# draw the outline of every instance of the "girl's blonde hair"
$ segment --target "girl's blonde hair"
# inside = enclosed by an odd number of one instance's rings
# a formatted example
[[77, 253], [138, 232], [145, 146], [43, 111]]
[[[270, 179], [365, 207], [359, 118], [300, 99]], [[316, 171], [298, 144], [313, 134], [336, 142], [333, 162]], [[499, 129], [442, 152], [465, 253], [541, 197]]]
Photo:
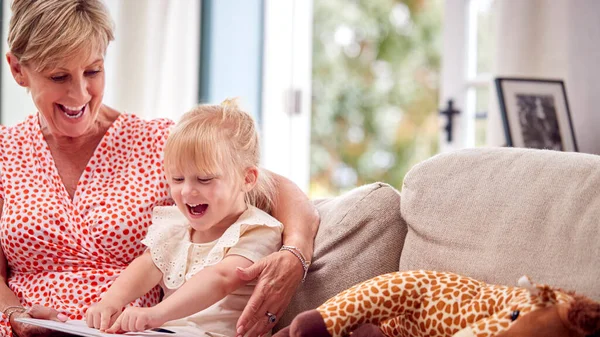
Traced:
[[228, 99], [219, 105], [201, 105], [186, 113], [170, 133], [165, 146], [164, 162], [166, 174], [170, 177], [170, 170], [175, 167], [185, 171], [194, 170], [209, 176], [227, 174], [233, 178], [235, 183], [241, 185], [245, 178], [246, 170], [254, 167], [258, 169], [258, 178], [255, 187], [245, 195], [246, 202], [268, 212], [272, 211], [275, 190], [273, 181], [269, 173], [259, 167], [260, 153], [259, 139], [253, 118], [247, 113], [240, 109], [235, 99]]
[[108, 11], [101, 0], [14, 0], [11, 5], [12, 15], [9, 26], [8, 41], [9, 49], [22, 64], [34, 64], [37, 71], [54, 67], [64, 60], [69, 60], [73, 57], [82, 57], [81, 52], [90, 55], [94, 52], [105, 53], [110, 41], [114, 40], [113, 24]]

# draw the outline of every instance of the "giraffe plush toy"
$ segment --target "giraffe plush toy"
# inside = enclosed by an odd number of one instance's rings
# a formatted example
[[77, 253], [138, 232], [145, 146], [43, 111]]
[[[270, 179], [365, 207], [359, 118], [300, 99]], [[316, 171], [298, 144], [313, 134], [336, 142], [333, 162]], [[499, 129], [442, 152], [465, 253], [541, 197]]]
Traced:
[[352, 332], [352, 337], [371, 336], [377, 337], [474, 336], [478, 337], [489, 336], [509, 337], [532, 336], [587, 336], [600, 333], [600, 304], [587, 298], [544, 285], [533, 285], [527, 277], [520, 278], [518, 287], [492, 285], [456, 274], [421, 270], [417, 271], [397, 272], [378, 276], [344, 291], [330, 299], [318, 308], [298, 315], [290, 326], [277, 333], [274, 337], [330, 337], [347, 336]]

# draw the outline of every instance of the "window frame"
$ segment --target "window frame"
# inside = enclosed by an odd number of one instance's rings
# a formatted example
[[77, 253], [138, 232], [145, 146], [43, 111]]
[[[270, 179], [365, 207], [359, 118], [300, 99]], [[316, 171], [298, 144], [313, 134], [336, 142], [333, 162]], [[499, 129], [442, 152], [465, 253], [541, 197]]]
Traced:
[[442, 80], [439, 105], [442, 109], [446, 109], [449, 100], [453, 100], [455, 109], [460, 110], [460, 114], [453, 117], [453, 142], [448, 144], [445, 132], [443, 128], [447, 122], [446, 118], [442, 118], [440, 129], [440, 152], [445, 152], [463, 148], [476, 147], [476, 120], [487, 120], [487, 113], [476, 112], [476, 89], [487, 89], [492, 96], [492, 77], [490, 73], [477, 73], [477, 37], [478, 33], [477, 0], [446, 0], [445, 7], [444, 27], [443, 36], [444, 40], [441, 76]]

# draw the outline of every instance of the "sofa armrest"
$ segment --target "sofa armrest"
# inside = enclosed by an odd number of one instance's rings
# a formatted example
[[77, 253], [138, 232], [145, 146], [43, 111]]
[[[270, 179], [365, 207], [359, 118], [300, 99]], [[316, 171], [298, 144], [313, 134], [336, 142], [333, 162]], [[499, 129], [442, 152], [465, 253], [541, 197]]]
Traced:
[[314, 257], [305, 282], [301, 284], [287, 310], [275, 328], [275, 331], [288, 325], [297, 314], [305, 310], [314, 309], [331, 297], [355, 284], [381, 274], [397, 271], [400, 257], [407, 231], [406, 225], [400, 214], [400, 196], [398, 191], [389, 185], [382, 183], [373, 183], [355, 189], [336, 198], [314, 201], [321, 216], [321, 223], [315, 241]]

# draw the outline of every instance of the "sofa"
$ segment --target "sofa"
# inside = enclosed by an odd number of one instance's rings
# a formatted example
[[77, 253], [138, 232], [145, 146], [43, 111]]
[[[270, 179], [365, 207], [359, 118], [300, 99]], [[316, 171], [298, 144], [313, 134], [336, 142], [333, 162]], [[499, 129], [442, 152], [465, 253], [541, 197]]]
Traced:
[[314, 256], [306, 281], [301, 286], [274, 331], [288, 325], [299, 312], [315, 308], [337, 293], [374, 276], [400, 270], [415, 270], [420, 269], [453, 272], [494, 284], [515, 285], [521, 276], [528, 275], [533, 281], [576, 291], [600, 301], [600, 156], [542, 150], [507, 148], [480, 148], [463, 150], [437, 155], [415, 166], [407, 173], [400, 191], [384, 183], [374, 183], [360, 187], [340, 196], [315, 202], [321, 216], [321, 225], [316, 237]]

